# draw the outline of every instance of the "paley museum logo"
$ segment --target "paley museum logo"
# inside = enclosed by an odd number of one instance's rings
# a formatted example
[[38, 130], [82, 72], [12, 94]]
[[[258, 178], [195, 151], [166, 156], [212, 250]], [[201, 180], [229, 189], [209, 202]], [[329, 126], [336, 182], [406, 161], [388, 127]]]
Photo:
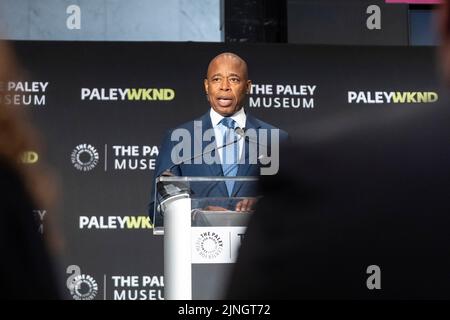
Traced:
[[98, 285], [95, 279], [91, 276], [86, 274], [82, 274], [79, 265], [71, 265], [66, 268], [66, 273], [71, 275], [67, 279], [66, 286], [70, 293], [73, 299], [78, 300], [91, 300], [95, 298], [98, 292]]
[[96, 148], [89, 144], [83, 143], [85, 144], [80, 144], [75, 147], [71, 154], [71, 161], [75, 168], [81, 171], [89, 171], [95, 168], [99, 161], [99, 154]]
[[0, 92], [2, 93], [0, 96], [0, 103], [7, 105], [16, 106], [20, 106], [41, 107], [46, 105], [46, 94], [48, 89], [49, 83], [48, 81], [9, 81], [7, 82], [0, 82]]
[[96, 280], [90, 275], [81, 273], [81, 268], [77, 265], [69, 265], [66, 271], [69, 275], [66, 282], [66, 286], [73, 300], [85, 300], [102, 299], [106, 300], [110, 299], [117, 300], [164, 300], [164, 277], [161, 275], [115, 275], [111, 276], [103, 275], [103, 297], [98, 296], [99, 288]]
[[315, 95], [318, 85], [302, 84], [252, 84], [249, 97], [249, 108], [264, 108], [287, 109], [315, 109]]
[[83, 143], [76, 146], [73, 150], [70, 157], [73, 165], [77, 170], [85, 172], [93, 170], [101, 161], [104, 171], [112, 170], [121, 171], [155, 170], [156, 158], [158, 156], [159, 152], [158, 146], [152, 145], [104, 145], [104, 153], [101, 160], [100, 155], [97, 147], [91, 144]]
[[206, 259], [213, 259], [220, 255], [224, 247], [224, 243], [221, 236], [214, 232], [210, 232], [206, 231], [208, 232], [201, 233], [197, 239], [195, 245], [196, 250], [200, 256]]

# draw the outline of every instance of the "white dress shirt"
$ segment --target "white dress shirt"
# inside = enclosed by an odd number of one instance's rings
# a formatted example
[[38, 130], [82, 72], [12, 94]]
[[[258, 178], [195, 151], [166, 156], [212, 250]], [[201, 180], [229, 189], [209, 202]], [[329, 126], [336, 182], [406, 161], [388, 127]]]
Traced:
[[[217, 147], [221, 147], [223, 144], [223, 138], [226, 130], [225, 126], [219, 124], [224, 117], [218, 113], [212, 108], [210, 110], [210, 116], [215, 135], [216, 143]], [[230, 117], [236, 122], [236, 126], [244, 129], [246, 124], [246, 115], [243, 107]], [[239, 151], [239, 157], [243, 156], [242, 155], [244, 140], [243, 138], [240, 138], [238, 143]], [[224, 148], [217, 149], [222, 163], [223, 155]]]

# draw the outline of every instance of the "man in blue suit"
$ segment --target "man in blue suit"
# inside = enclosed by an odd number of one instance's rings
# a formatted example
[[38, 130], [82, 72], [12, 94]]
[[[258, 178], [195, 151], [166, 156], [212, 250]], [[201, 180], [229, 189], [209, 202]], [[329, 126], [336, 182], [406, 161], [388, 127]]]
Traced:
[[[278, 170], [279, 142], [287, 140], [287, 133], [248, 114], [243, 107], [246, 94], [250, 92], [251, 82], [248, 78], [247, 63], [242, 59], [233, 53], [222, 53], [211, 60], [204, 83], [205, 92], [211, 107], [209, 111], [198, 119], [188, 122], [168, 132], [163, 141], [156, 163], [155, 178], [164, 175], [187, 176], [257, 176], [261, 174], [275, 174]], [[192, 183], [189, 187], [192, 195], [197, 198], [206, 197], [226, 198], [231, 197], [251, 197], [257, 195], [254, 184], [227, 181], [197, 184]], [[205, 205], [202, 209], [211, 210], [225, 210], [250, 211], [255, 203], [255, 199], [246, 199], [238, 202], [218, 203]], [[153, 191], [149, 211], [152, 218], [154, 207], [153, 200], [156, 195]], [[271, 152], [269, 157], [267, 153], [268, 148]]]

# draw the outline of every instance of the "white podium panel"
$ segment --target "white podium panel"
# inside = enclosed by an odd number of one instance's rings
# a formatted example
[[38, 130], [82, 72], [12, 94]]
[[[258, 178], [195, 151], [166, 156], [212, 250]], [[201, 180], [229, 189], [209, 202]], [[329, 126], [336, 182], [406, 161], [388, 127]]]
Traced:
[[[233, 265], [237, 259], [239, 250], [251, 212], [236, 211], [242, 201], [255, 204], [259, 197], [252, 192], [258, 178], [252, 177], [187, 177], [161, 176], [156, 179], [155, 205], [153, 218], [154, 234], [164, 235], [164, 259], [165, 299], [170, 300], [211, 299], [220, 299], [224, 297]], [[215, 188], [226, 190], [225, 182], [229, 180], [235, 180], [235, 189], [240, 190], [241, 195], [232, 197], [220, 195], [211, 196], [218, 192]]]

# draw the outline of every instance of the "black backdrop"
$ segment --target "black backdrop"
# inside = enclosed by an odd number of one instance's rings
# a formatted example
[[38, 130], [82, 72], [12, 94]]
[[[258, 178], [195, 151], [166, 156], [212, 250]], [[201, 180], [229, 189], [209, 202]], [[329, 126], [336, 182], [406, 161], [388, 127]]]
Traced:
[[[247, 112], [288, 131], [295, 138], [302, 127], [331, 115], [357, 109], [385, 108], [387, 112], [400, 108], [408, 108], [409, 103], [348, 103], [348, 91], [365, 92], [365, 97], [376, 92], [438, 92], [434, 63], [434, 48], [388, 47], [346, 47], [283, 45], [183, 43], [15, 42], [15, 47], [30, 82], [49, 82], [45, 92], [11, 92], [11, 94], [45, 96], [45, 105], [21, 106], [29, 110], [36, 125], [42, 132], [46, 140], [47, 154], [39, 154], [39, 159], [48, 162], [59, 176], [61, 183], [61, 199], [58, 212], [47, 212], [48, 216], [58, 214], [66, 244], [59, 267], [63, 282], [79, 274], [85, 275], [85, 284], [92, 287], [94, 282], [98, 285], [97, 292], [85, 297], [99, 299], [155, 299], [163, 296], [163, 237], [153, 236], [146, 217], [153, 173], [151, 169], [115, 169], [115, 161], [130, 161], [132, 167], [136, 159], [148, 164], [156, 155], [142, 155], [142, 148], [146, 146], [155, 150], [166, 130], [202, 114], [209, 108], [204, 95], [203, 80], [209, 60], [220, 52], [231, 51], [240, 55], [248, 62], [250, 77], [256, 85], [271, 85], [274, 91], [277, 85], [315, 86], [314, 95], [274, 94], [252, 94], [253, 103], [265, 101], [270, 107], [246, 107]], [[131, 88], [164, 88], [173, 90], [176, 96], [170, 101], [154, 100], [81, 100], [82, 88], [92, 89]], [[77, 170], [71, 158], [76, 147], [83, 144], [98, 152], [98, 162], [90, 171]], [[136, 228], [120, 227], [117, 221], [129, 216], [142, 217]], [[138, 155], [115, 155], [116, 146], [137, 146]], [[275, 107], [269, 98], [287, 98], [287, 104], [300, 102], [300, 107]], [[94, 159], [83, 153], [82, 161], [87, 162]], [[66, 269], [74, 265], [79, 267], [79, 272], [73, 272], [74, 268]], [[89, 224], [80, 228], [80, 220]], [[423, 107], [430, 107], [431, 103], [423, 103]]]

